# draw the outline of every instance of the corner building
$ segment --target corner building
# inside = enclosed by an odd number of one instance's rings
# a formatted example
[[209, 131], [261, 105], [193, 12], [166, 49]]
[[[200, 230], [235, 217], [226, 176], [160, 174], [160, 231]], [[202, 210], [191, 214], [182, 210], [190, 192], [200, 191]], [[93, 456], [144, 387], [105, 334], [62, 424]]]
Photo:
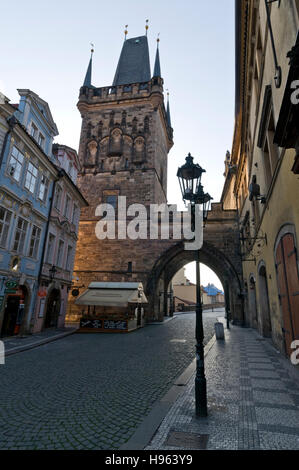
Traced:
[[[151, 76], [148, 42], [146, 35], [125, 40], [121, 53], [112, 86], [97, 88], [91, 84], [92, 66], [92, 56], [89, 63], [84, 83], [80, 90], [78, 108], [82, 117], [82, 125], [79, 149], [79, 158], [82, 170], [78, 177], [78, 187], [90, 205], [81, 212], [79, 232], [74, 271], [75, 287], [82, 293], [93, 281], [140, 282], [146, 287], [148, 276], [154, 262], [155, 254], [161, 253], [161, 243], [169, 244], [169, 240], [100, 240], [96, 237], [95, 230], [99, 217], [95, 215], [97, 205], [107, 202], [117, 208], [117, 196], [127, 196], [127, 205], [139, 203], [145, 205], [167, 203], [167, 163], [168, 153], [173, 144], [169, 105], [164, 106], [163, 81], [161, 75], [159, 51], [157, 47], [153, 76]], [[67, 319], [75, 322], [82, 313], [82, 307], [75, 305], [75, 297], [71, 294]]]

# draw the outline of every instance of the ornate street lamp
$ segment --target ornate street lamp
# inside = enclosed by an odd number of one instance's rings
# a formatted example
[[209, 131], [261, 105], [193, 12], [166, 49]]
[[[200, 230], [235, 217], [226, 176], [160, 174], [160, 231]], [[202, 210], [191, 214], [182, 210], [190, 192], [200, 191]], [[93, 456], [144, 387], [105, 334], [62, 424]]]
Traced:
[[[196, 330], [195, 334], [196, 338], [196, 367], [195, 390], [195, 397], [196, 415], [200, 417], [207, 417], [207, 401], [206, 382], [204, 364], [204, 346], [203, 344], [204, 336], [202, 314], [202, 306], [200, 280], [200, 273], [199, 250], [198, 250], [196, 262]], [[198, 165], [193, 163], [193, 158], [190, 153], [186, 158], [186, 163], [178, 169], [177, 176], [178, 176], [183, 199], [185, 203], [189, 202], [191, 204], [192, 224], [195, 229], [195, 204], [201, 205], [203, 212], [203, 221], [206, 222], [212, 197], [208, 193], [204, 193], [201, 181], [202, 174], [206, 171]]]

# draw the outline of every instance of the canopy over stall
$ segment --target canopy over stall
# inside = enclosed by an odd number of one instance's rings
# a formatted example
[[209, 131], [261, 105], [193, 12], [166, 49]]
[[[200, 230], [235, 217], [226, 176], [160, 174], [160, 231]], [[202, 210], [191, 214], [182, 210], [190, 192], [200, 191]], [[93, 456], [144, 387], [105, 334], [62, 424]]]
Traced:
[[87, 290], [79, 296], [75, 303], [79, 305], [111, 307], [126, 307], [130, 304], [143, 304], [148, 303], [147, 299], [143, 291], [143, 287], [142, 283], [135, 282], [91, 282], [89, 285]]

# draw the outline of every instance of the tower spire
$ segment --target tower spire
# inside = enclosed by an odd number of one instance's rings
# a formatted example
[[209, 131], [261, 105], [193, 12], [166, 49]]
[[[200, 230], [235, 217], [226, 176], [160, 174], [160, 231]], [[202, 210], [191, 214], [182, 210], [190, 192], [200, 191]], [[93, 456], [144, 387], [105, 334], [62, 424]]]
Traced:
[[146, 37], [148, 32], [149, 27], [148, 24], [149, 20], [147, 18], [145, 27], [146, 33]]
[[92, 67], [92, 58], [94, 51], [94, 44], [90, 43], [92, 47], [91, 50], [91, 55], [89, 63], [86, 74], [83, 86], [90, 87], [91, 87], [91, 83]]
[[167, 122], [170, 128], [171, 128], [171, 121], [170, 112], [169, 97], [169, 92], [167, 89], [167, 111], [166, 109]]
[[124, 36], [125, 34], [124, 39], [126, 42], [128, 31], [128, 25], [125, 25], [125, 26]]
[[155, 62], [154, 69], [153, 77], [161, 77], [160, 56], [159, 58], [159, 46], [160, 38], [159, 40], [159, 35], [158, 33], [157, 42], [157, 46]]

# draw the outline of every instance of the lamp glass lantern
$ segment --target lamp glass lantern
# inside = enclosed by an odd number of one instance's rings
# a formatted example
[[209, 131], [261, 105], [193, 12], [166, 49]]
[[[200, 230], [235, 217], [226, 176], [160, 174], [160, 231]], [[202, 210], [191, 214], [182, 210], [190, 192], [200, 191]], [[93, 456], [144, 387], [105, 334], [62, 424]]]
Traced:
[[193, 163], [193, 158], [190, 153], [186, 158], [186, 163], [178, 169], [177, 176], [178, 177], [183, 199], [185, 201], [195, 202], [195, 196], [198, 191], [202, 188], [201, 184], [201, 180], [202, 174], [206, 171], [198, 165]]

